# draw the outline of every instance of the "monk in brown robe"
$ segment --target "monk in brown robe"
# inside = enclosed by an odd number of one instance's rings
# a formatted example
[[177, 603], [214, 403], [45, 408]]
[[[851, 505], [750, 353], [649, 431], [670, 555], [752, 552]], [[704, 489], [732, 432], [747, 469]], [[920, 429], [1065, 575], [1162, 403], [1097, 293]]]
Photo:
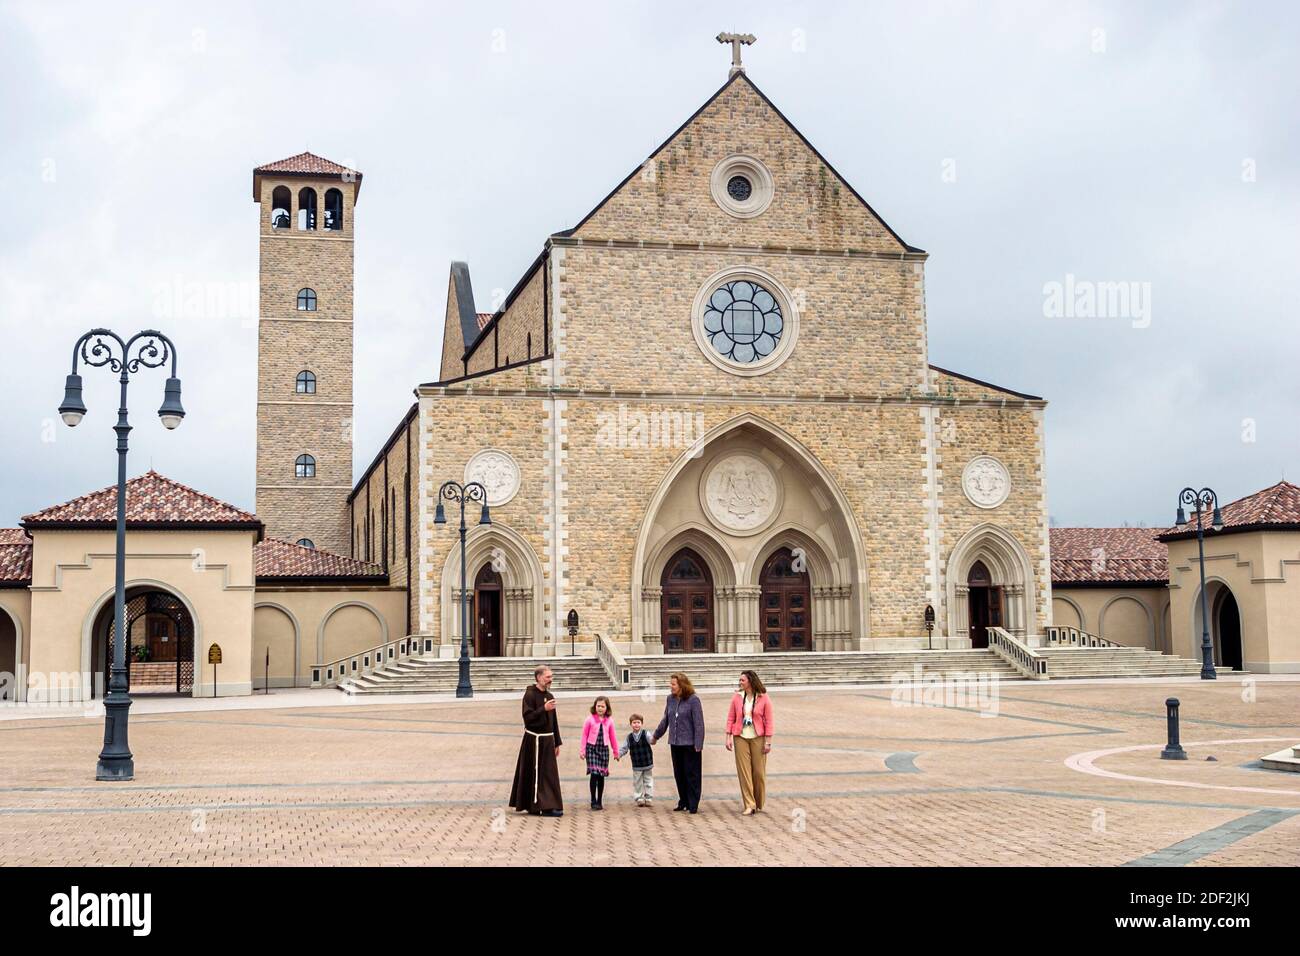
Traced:
[[509, 805], [521, 812], [526, 811], [530, 814], [557, 817], [564, 815], [558, 765], [561, 740], [555, 699], [548, 689], [554, 677], [550, 669], [543, 664], [535, 670], [535, 683], [523, 692], [522, 713], [525, 731], [519, 754]]

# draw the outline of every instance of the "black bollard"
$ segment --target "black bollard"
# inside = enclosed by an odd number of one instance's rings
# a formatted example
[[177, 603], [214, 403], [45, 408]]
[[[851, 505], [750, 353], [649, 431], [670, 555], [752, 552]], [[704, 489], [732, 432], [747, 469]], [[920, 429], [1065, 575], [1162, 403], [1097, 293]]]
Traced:
[[1167, 743], [1161, 754], [1161, 759], [1180, 760], [1187, 760], [1187, 755], [1179, 741], [1179, 718], [1178, 714], [1180, 703], [1178, 699], [1173, 697], [1166, 699], [1167, 715]]

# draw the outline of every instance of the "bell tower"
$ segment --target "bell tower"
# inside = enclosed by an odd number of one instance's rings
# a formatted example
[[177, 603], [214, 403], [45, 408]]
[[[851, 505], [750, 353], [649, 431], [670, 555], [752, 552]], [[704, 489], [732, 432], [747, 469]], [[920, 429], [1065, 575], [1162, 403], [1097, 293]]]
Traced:
[[363, 174], [306, 152], [254, 169], [253, 198], [259, 205], [259, 307], [255, 510], [266, 526], [267, 536], [350, 555], [350, 522], [346, 508], [353, 477], [353, 211]]

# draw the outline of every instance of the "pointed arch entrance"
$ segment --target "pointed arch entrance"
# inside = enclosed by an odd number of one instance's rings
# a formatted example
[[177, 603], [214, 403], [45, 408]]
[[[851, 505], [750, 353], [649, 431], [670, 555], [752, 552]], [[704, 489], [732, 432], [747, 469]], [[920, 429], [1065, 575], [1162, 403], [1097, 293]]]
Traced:
[[1018, 638], [1024, 638], [1032, 626], [1033, 607], [1031, 601], [1037, 593], [1031, 564], [1026, 550], [1012, 533], [992, 523], [983, 523], [964, 535], [953, 549], [945, 566], [948, 636], [955, 641], [971, 641], [969, 646], [980, 647], [987, 646], [987, 632], [989, 627], [1002, 627]]
[[714, 600], [713, 581], [707, 564], [692, 548], [681, 548], [666, 562], [661, 581], [662, 594], [661, 598], [662, 614], [661, 633], [665, 653], [689, 653], [714, 652], [716, 644], [714, 622]]
[[811, 651], [813, 642], [810, 581], [805, 562], [797, 561], [791, 547], [781, 547], [768, 558], [761, 571], [760, 580], [761, 593], [760, 608], [764, 651]]
[[[713, 582], [713, 646], [721, 653], [757, 653], [765, 649], [762, 570], [777, 548], [803, 549], [809, 557], [807, 606], [818, 605], [817, 649], [822, 650], [863, 650], [870, 646], [869, 577], [863, 542], [853, 508], [830, 472], [807, 447], [781, 428], [753, 414], [743, 414], [709, 431], [677, 457], [660, 479], [641, 519], [631, 570], [632, 653], [657, 653], [669, 645], [665, 637], [664, 572], [681, 547], [691, 547], [704, 562]], [[812, 646], [812, 621], [806, 631], [792, 634]]]

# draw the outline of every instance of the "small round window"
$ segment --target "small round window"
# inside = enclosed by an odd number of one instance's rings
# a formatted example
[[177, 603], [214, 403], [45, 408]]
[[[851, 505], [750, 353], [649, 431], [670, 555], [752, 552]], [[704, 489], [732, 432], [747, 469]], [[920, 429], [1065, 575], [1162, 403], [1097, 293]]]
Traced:
[[743, 203], [749, 200], [753, 190], [752, 184], [749, 179], [744, 176], [737, 175], [730, 178], [727, 185], [727, 189], [728, 195], [738, 203]]
[[745, 280], [724, 283], [710, 297], [704, 311], [703, 320], [704, 331], [715, 351], [726, 359], [743, 365], [759, 362], [773, 354], [778, 346], [784, 331], [784, 320], [780, 305], [772, 293], [756, 282]]

